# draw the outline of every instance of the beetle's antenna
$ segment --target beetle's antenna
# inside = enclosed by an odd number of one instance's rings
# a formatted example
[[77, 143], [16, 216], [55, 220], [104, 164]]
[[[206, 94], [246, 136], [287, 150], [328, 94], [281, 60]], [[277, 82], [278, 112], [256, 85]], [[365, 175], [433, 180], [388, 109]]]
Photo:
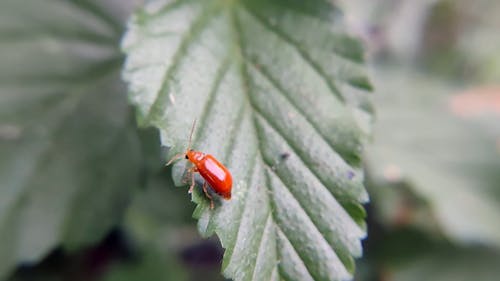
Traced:
[[196, 122], [196, 119], [195, 119], [192, 126], [189, 137], [188, 146], [186, 152], [186, 153], [177, 154], [172, 157], [165, 165], [166, 166], [170, 165], [172, 163], [176, 160], [180, 158], [185, 156], [188, 151], [189, 151], [191, 147], [192, 137], [194, 130]]
[[198, 120], [194, 119], [191, 130], [188, 143], [187, 151], [189, 151], [191, 148], [192, 138], [196, 123], [196, 121]]
[[170, 165], [172, 163], [176, 160], [182, 157], [184, 157], [185, 154], [183, 153], [181, 154], [177, 154], [172, 157], [165, 165], [166, 166]]

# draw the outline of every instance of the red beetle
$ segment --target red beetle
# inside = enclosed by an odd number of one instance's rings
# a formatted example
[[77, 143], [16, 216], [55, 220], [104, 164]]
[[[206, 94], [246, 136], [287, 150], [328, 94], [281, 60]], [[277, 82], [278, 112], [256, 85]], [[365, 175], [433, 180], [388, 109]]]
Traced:
[[213, 191], [227, 200], [231, 199], [232, 181], [232, 176], [228, 169], [215, 158], [212, 155], [190, 149], [192, 136], [195, 127], [196, 119], [193, 123], [186, 152], [182, 154], [175, 155], [166, 165], [170, 165], [174, 161], [182, 157], [190, 161], [194, 166], [188, 170], [192, 175], [191, 185], [188, 192], [191, 193], [195, 185], [195, 180], [194, 173], [199, 172], [205, 181], [202, 187], [205, 194], [210, 200], [210, 208], [213, 209], [214, 205], [212, 196], [208, 193], [207, 188], [208, 184], [212, 189]]

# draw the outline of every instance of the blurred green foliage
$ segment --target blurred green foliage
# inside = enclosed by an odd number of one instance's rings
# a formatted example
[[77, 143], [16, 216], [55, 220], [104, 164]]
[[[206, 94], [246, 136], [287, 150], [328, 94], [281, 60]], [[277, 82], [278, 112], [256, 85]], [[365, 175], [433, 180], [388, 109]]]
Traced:
[[[174, 187], [170, 177], [171, 169], [163, 169], [158, 137], [154, 131], [138, 131], [132, 118], [134, 111], [126, 104], [125, 85], [118, 79], [123, 60], [119, 44], [128, 17], [139, 1], [89, 1], [75, 0], [29, 1], [5, 0], [0, 3], [0, 182], [0, 275], [10, 280], [220, 280], [221, 249], [216, 240], [201, 241], [191, 216], [194, 207], [184, 189]], [[377, 117], [372, 144], [366, 149], [366, 182], [371, 198], [368, 208], [368, 237], [364, 242], [364, 257], [358, 261], [355, 280], [437, 280], [497, 280], [499, 275], [500, 213], [500, 118], [498, 81], [500, 76], [499, 1], [344, 0], [339, 2], [353, 32], [363, 38], [372, 66]], [[465, 91], [472, 98], [460, 103]], [[120, 135], [120, 142], [112, 142], [115, 135]], [[494, 86], [485, 93], [483, 86]]]

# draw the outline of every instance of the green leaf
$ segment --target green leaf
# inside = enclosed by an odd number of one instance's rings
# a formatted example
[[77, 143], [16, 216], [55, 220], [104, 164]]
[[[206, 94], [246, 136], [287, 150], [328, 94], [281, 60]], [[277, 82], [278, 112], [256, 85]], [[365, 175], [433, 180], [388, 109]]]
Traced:
[[181, 201], [187, 195], [179, 190], [175, 190], [171, 177], [164, 171], [158, 172], [149, 177], [145, 188], [138, 191], [127, 211], [122, 224], [122, 228], [126, 233], [129, 239], [133, 253], [130, 259], [118, 262], [110, 267], [103, 280], [107, 281], [116, 280], [187, 280], [187, 269], [179, 263], [179, 253], [181, 248], [186, 242], [186, 226], [190, 226], [192, 234], [196, 234], [196, 229], [187, 222], [192, 221], [187, 206]]
[[161, 253], [158, 248], [148, 248], [143, 252], [142, 252], [138, 260], [123, 262], [113, 265], [101, 280], [108, 281], [133, 281], [154, 280], [165, 281], [174, 280], [188, 280], [185, 275], [187, 275], [172, 258]]
[[[369, 238], [378, 237], [367, 243], [366, 253], [362, 260], [363, 264], [357, 272], [356, 280], [373, 280], [387, 278], [400, 281], [426, 280], [447, 281], [466, 281], [473, 280], [490, 281], [497, 280], [500, 270], [497, 265], [500, 258], [500, 251], [478, 245], [467, 246], [451, 244], [449, 240], [439, 239], [412, 228], [401, 228], [396, 230], [373, 233]], [[365, 277], [360, 274], [364, 269], [366, 273]]]
[[0, 279], [19, 262], [35, 262], [61, 243], [68, 250], [97, 241], [118, 221], [127, 205], [132, 189], [138, 185], [141, 160], [141, 151], [134, 123], [124, 94], [125, 90], [119, 76], [122, 59], [118, 45], [122, 29], [121, 19], [131, 7], [130, 3], [114, 5], [109, 1], [26, 1], [8, 0], [0, 2], [0, 158], [0, 262]]
[[434, 251], [432, 251], [425, 255], [404, 266], [395, 269], [392, 274], [394, 280], [405, 281], [430, 280], [441, 281], [467, 281], [471, 280], [492, 281], [497, 280], [500, 273], [498, 266], [498, 261], [500, 258], [500, 253], [490, 249], [478, 248], [454, 249], [456, 248], [447, 248]]
[[500, 226], [495, 222], [500, 221], [500, 196], [499, 181], [500, 160], [498, 146], [500, 131], [498, 117], [480, 118], [475, 120], [462, 118], [452, 113], [450, 99], [446, 95], [453, 91], [452, 87], [427, 76], [399, 69], [380, 71], [379, 79], [381, 92], [375, 101], [381, 110], [378, 116], [378, 124], [375, 131], [375, 142], [368, 150], [369, 167], [377, 177], [391, 183], [405, 182], [419, 198], [425, 200], [431, 211], [432, 221], [428, 216], [424, 219], [427, 224], [436, 222], [440, 230], [450, 238], [463, 243], [485, 243], [500, 247]]
[[[353, 258], [362, 254], [360, 241], [365, 235], [363, 203], [369, 200], [362, 183], [363, 175], [360, 166], [360, 153], [369, 128], [371, 107], [368, 92], [371, 88], [364, 74], [361, 48], [358, 42], [345, 34], [338, 11], [326, 1], [269, 1], [187, 0], [183, 1], [152, 1], [134, 15], [122, 45], [128, 55], [124, 75], [129, 84], [131, 102], [138, 107], [138, 119], [142, 125], [152, 125], [160, 129], [163, 144], [170, 147], [169, 156], [184, 152], [193, 120], [198, 120], [193, 139], [193, 148], [213, 155], [228, 167], [233, 176], [233, 198], [229, 201], [216, 200], [216, 208], [210, 211], [208, 201], [198, 187], [192, 197], [198, 205], [195, 211], [200, 232], [206, 236], [217, 233], [226, 251], [223, 266], [225, 276], [237, 280], [349, 280], [354, 270]], [[186, 185], [181, 181], [187, 164], [184, 160], [174, 165], [173, 174], [177, 185]]]

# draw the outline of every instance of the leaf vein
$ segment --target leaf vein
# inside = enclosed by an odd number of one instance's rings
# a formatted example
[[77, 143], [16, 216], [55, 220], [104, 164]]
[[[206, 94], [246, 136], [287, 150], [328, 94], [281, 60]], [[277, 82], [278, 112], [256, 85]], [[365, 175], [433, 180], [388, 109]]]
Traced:
[[[306, 164], [307, 162], [302, 154], [295, 145], [293, 145], [291, 141], [273, 125], [269, 119], [265, 117], [262, 111], [256, 107], [252, 105], [253, 108], [256, 113], [260, 115], [263, 120], [284, 140], [287, 145], [290, 146], [297, 156], [302, 163], [305, 168], [320, 182], [322, 187], [328, 191], [328, 193], [332, 195], [333, 199], [337, 201], [339, 205], [343, 207], [342, 204], [340, 204], [339, 200], [331, 190], [326, 187], [327, 186], [323, 179], [319, 177], [316, 171], [307, 165]], [[262, 160], [267, 163], [267, 160]]]
[[257, 254], [253, 267], [252, 275], [250, 280], [253, 281], [255, 280], [257, 265], [260, 257], [261, 258], [262, 256], [261, 251], [263, 246], [264, 238], [266, 231], [270, 226], [271, 223], [272, 213], [270, 212], [267, 219], [266, 218], [266, 223], [264, 227], [263, 228], [262, 234], [260, 238], [259, 246], [257, 250]]
[[[233, 27], [233, 34], [235, 41], [237, 45], [237, 49], [242, 59], [242, 54], [241, 54], [243, 46], [240, 34], [241, 34], [241, 29], [240, 24], [234, 11], [234, 9], [230, 15], [230, 17]], [[250, 90], [248, 86], [248, 75], [244, 67], [244, 63], [240, 62], [240, 74], [242, 78], [242, 87], [248, 104], [253, 107], [250, 100]], [[248, 195], [248, 189], [252, 185], [253, 181], [247, 186], [247, 197], [245, 201], [244, 211], [241, 213], [241, 217], [243, 216], [247, 207]], [[252, 111], [251, 113], [253, 121], [252, 122], [254, 129], [256, 133], [258, 132], [256, 127], [255, 120], [255, 116]], [[257, 166], [257, 158], [259, 154], [262, 160], [262, 155], [258, 151], [255, 154], [254, 167]], [[238, 229], [237, 240], [239, 240], [241, 225], [242, 218], [240, 217]], [[257, 143], [261, 144], [260, 140], [257, 137]], [[272, 207], [269, 214], [272, 215]], [[252, 277], [253, 280], [253, 274]]]
[[[265, 117], [265, 115], [252, 100], [252, 95], [249, 94], [250, 90], [246, 89], [248, 102], [254, 111], [261, 115], [267, 122], [285, 141], [296, 153], [300, 159], [304, 163], [308, 163], [298, 147], [291, 144], [294, 143], [285, 136], [285, 135], [278, 131], [276, 127], [271, 124], [272, 118]], [[312, 169], [308, 166], [304, 165], [314, 176], [323, 186], [327, 186], [323, 179], [319, 176], [317, 172]], [[282, 94], [289, 101], [289, 97], [281, 91], [284, 91], [275, 83], [273, 83], [273, 79], [260, 70], [259, 70]], [[333, 153], [337, 153], [335, 149], [331, 145], [317, 129], [314, 125], [311, 125], [316, 132], [327, 144], [333, 151]], [[234, 24], [239, 34], [242, 34], [241, 28], [235, 20]], [[248, 74], [246, 71], [242, 71], [242, 76], [245, 77], [245, 81], [248, 81]], [[334, 198], [338, 203], [338, 199], [336, 196], [331, 190], [327, 188], [328, 191]], [[311, 123], [308, 118], [303, 114], [301, 110], [297, 109], [310, 125]], [[242, 42], [241, 36], [238, 36], [239, 41], [238, 42], [241, 49], [242, 44], [241, 40]], [[296, 108], [297, 108], [293, 102], [289, 102]], [[248, 61], [252, 66], [253, 62]], [[245, 57], [243, 54], [242, 56], [244, 59]], [[259, 144], [260, 146], [260, 139]], [[248, 84], [248, 82], [245, 83]]]
[[180, 62], [183, 58], [189, 46], [197, 37], [209, 25], [205, 24], [210, 20], [212, 13], [211, 15], [210, 11], [203, 10], [192, 23], [191, 26], [184, 36], [182, 40], [172, 59], [172, 64], [166, 70], [162, 80], [163, 81], [159, 89], [146, 119], [147, 120], [151, 121], [152, 118], [155, 111], [161, 111], [161, 103], [162, 99], [166, 97], [168, 88], [171, 80], [169, 78], [177, 69]]
[[341, 101], [345, 104], [345, 99], [337, 88], [330, 80], [327, 75], [321, 68], [310, 56], [307, 52], [303, 50], [299, 43], [294, 41], [293, 39], [286, 34], [270, 24], [264, 20], [264, 19], [249, 8], [247, 6], [243, 5], [246, 11], [265, 27], [286, 43], [294, 48], [302, 59], [308, 64], [309, 64], [314, 71], [318, 74], [328, 87], [333, 94]]
[[276, 280], [276, 276], [278, 269], [277, 271], [277, 266], [275, 266], [271, 274], [269, 281], [271, 281]]
[[122, 24], [112, 16], [108, 14], [90, 1], [78, 1], [72, 0], [74, 1], [64, 1], [71, 4], [75, 7], [79, 9], [83, 10], [93, 15], [100, 20], [110, 27], [114, 32], [113, 32], [115, 36], [122, 33]]
[[[224, 163], [229, 167], [231, 166], [230, 159], [230, 153], [234, 148], [236, 144], [236, 139], [239, 134], [241, 131], [241, 125], [244, 119], [245, 112], [246, 107], [244, 106], [243, 110], [240, 110], [240, 113], [236, 121], [238, 125], [233, 129], [230, 135], [233, 137], [230, 139], [229, 143], [225, 152], [224, 159]], [[212, 223], [215, 218], [215, 213], [211, 213], [210, 216], [209, 220], [209, 224]], [[251, 180], [251, 177], [253, 170], [249, 173], [249, 178], [246, 180], [247, 182]], [[255, 156], [251, 166], [255, 165]], [[241, 216], [240, 219], [241, 221]]]
[[[323, 141], [328, 145], [330, 149], [332, 149], [334, 153], [339, 154], [338, 149], [336, 149], [335, 145], [331, 143], [321, 131], [318, 127], [304, 111], [304, 110], [299, 107], [287, 93], [283, 88], [271, 75], [271, 74], [264, 70], [262, 66], [257, 67], [256, 62], [247, 57], [247, 61], [249, 61], [251, 66], [264, 76], [278, 91], [292, 106], [309, 124]], [[341, 157], [344, 159], [345, 161], [345, 157]]]
[[202, 129], [196, 134], [193, 139], [195, 140], [199, 138], [203, 139], [203, 135], [206, 131], [210, 110], [214, 104], [220, 86], [222, 81], [226, 74], [229, 68], [229, 58], [226, 58], [220, 66], [214, 78], [214, 80], [210, 90], [208, 99], [203, 108], [199, 118], [199, 123], [198, 127]]
[[239, 134], [240, 131], [241, 133], [241, 129], [245, 114], [246, 114], [247, 106], [243, 105], [242, 104], [242, 108], [240, 110], [236, 120], [236, 124], [235, 126], [229, 135], [231, 136], [225, 152], [225, 158], [224, 156], [225, 164], [226, 162], [229, 167], [231, 165], [230, 161], [230, 157], [229, 157], [232, 151], [233, 151], [236, 144], [236, 138]]
[[333, 247], [328, 241], [325, 237], [325, 235], [321, 232], [319, 228], [311, 216], [300, 202], [297, 197], [287, 186], [284, 182], [283, 180], [284, 180], [276, 171], [272, 169], [272, 165], [270, 163], [266, 162], [265, 163], [265, 164], [268, 168], [286, 188], [288, 191], [292, 196], [302, 210], [306, 216], [314, 226], [315, 228], [324, 240], [330, 247], [330, 249], [344, 265], [345, 266], [344, 262], [342, 262], [342, 260], [335, 249]]
[[[307, 273], [312, 280], [316, 279], [314, 278], [313, 278], [309, 268], [307, 266], [304, 260], [299, 254], [297, 251], [296, 247], [294, 246], [288, 237], [285, 233], [281, 228], [278, 223], [276, 223], [276, 227], [277, 231], [278, 232], [283, 235], [282, 239], [286, 239], [286, 240], [291, 246], [295, 253], [302, 263], [307, 272]], [[288, 276], [285, 274], [280, 274], [280, 276]], [[282, 271], [281, 267], [278, 268], [280, 272]]]
[[166, 14], [175, 8], [178, 8], [184, 4], [188, 3], [186, 2], [191, 2], [193, 1], [185, 0], [176, 0], [170, 3], [169, 3], [153, 13], [148, 14], [148, 16], [154, 19], [159, 16], [162, 16]]
[[240, 237], [240, 232], [241, 232], [243, 216], [247, 208], [248, 203], [249, 199], [248, 200], [249, 194], [248, 190], [249, 188], [253, 182], [253, 178], [252, 176], [255, 171], [256, 163], [256, 158], [258, 157], [254, 157], [254, 161], [252, 163], [251, 169], [249, 173], [249, 179], [246, 180], [250, 183], [247, 185], [247, 189], [245, 193], [245, 199], [243, 203], [243, 208], [240, 215], [239, 214], [238, 225], [236, 235], [236, 239], [231, 252], [229, 256], [226, 250], [226, 252], [227, 258], [229, 262], [227, 263], [230, 264], [232, 262], [233, 254]]

